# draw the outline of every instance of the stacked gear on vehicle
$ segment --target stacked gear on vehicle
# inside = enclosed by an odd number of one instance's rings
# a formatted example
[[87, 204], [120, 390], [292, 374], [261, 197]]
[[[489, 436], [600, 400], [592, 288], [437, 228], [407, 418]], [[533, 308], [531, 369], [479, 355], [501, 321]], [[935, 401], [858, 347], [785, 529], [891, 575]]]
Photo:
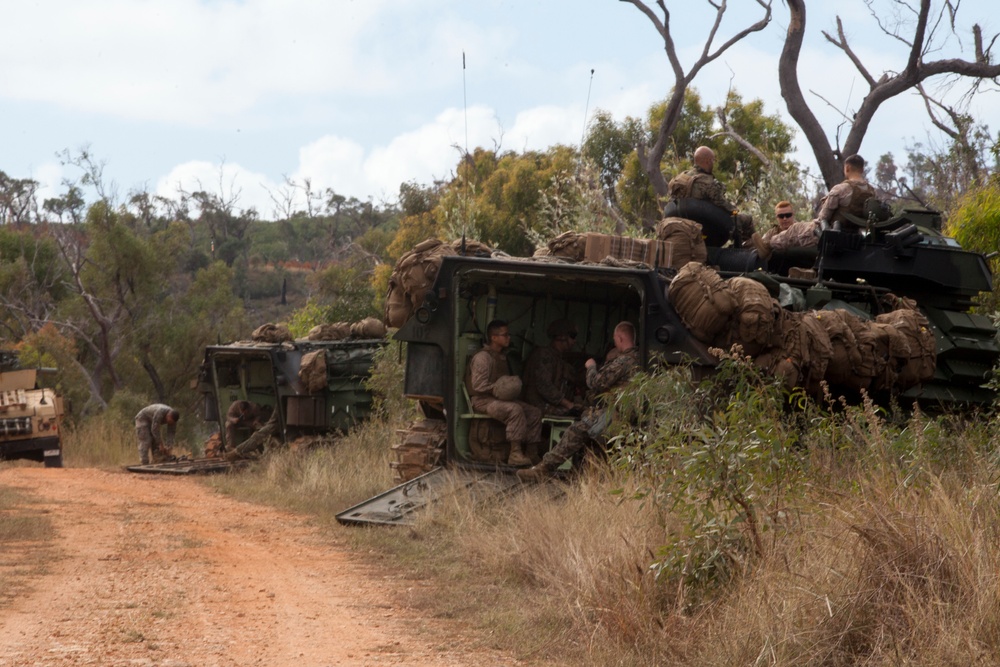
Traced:
[[779, 315], [780, 307], [763, 284], [750, 278], [738, 276], [726, 281], [736, 301], [736, 308], [726, 344], [730, 347], [735, 344], [740, 345], [746, 354], [753, 356], [772, 344], [775, 328], [775, 321]]
[[726, 282], [711, 268], [696, 262], [690, 262], [680, 269], [670, 284], [668, 291], [668, 298], [680, 317], [685, 326], [695, 338], [706, 344], [713, 344], [719, 335], [729, 327], [731, 318], [736, 310], [736, 299]]
[[738, 343], [760, 369], [779, 379], [786, 388], [802, 387], [812, 396], [822, 396], [822, 382], [839, 390], [859, 391], [863, 389], [896, 392], [903, 391], [931, 379], [936, 369], [936, 341], [927, 319], [910, 299], [886, 298], [887, 305], [899, 307], [868, 321], [845, 309], [817, 310], [797, 312], [784, 309], [771, 297], [764, 285], [752, 279], [740, 276], [724, 280], [711, 268], [692, 262], [682, 268], [670, 283], [668, 297], [692, 335], [705, 343], [728, 347]]
[[427, 292], [437, 276], [443, 257], [462, 254], [466, 256], [488, 256], [493, 252], [486, 244], [474, 240], [460, 239], [448, 243], [432, 237], [418, 244], [409, 252], [403, 255], [397, 263], [390, 277], [383, 321], [389, 327], [399, 327], [422, 305]]
[[668, 243], [669, 251], [667, 260], [662, 265], [668, 268], [680, 268], [692, 261], [702, 263], [707, 262], [708, 252], [700, 223], [691, 220], [674, 216], [664, 218], [657, 226], [657, 239]]

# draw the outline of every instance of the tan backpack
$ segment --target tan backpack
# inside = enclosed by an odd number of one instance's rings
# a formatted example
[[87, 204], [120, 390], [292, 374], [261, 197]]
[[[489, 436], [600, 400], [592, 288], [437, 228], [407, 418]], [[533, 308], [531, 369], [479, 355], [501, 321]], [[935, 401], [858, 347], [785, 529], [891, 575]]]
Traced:
[[668, 298], [684, 324], [695, 338], [707, 344], [713, 343], [718, 336], [726, 330], [736, 309], [736, 300], [728, 285], [713, 269], [696, 262], [690, 262], [681, 268], [670, 284], [668, 290]]

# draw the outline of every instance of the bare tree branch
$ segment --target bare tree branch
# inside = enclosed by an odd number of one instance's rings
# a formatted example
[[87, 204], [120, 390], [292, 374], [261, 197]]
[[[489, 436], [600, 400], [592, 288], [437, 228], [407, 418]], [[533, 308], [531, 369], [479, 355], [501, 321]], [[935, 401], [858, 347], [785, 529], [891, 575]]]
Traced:
[[655, 0], [664, 19], [659, 18], [654, 10], [643, 0], [619, 0], [634, 6], [648, 18], [663, 40], [666, 54], [674, 75], [674, 83], [668, 98], [664, 115], [652, 147], [647, 147], [643, 141], [637, 147], [640, 162], [659, 199], [667, 197], [667, 182], [660, 168], [662, 159], [681, 114], [685, 94], [688, 87], [703, 67], [715, 60], [735, 44], [750, 34], [764, 29], [771, 20], [771, 0], [755, 0], [764, 11], [763, 18], [739, 31], [713, 50], [713, 46], [727, 8], [727, 0], [706, 0], [717, 12], [699, 57], [686, 73], [680, 62], [672, 36], [670, 22], [671, 16], [664, 0]]
[[946, 22], [953, 30], [960, 3], [948, 1], [932, 21], [931, 16], [931, 0], [921, 0], [917, 3], [895, 0], [894, 4], [901, 12], [913, 15], [915, 19], [909, 38], [901, 38], [897, 28], [905, 23], [901, 18], [895, 31], [884, 23], [871, 0], [865, 1], [882, 31], [908, 46], [906, 65], [898, 72], [885, 71], [877, 80], [864, 66], [849, 44], [838, 16], [838, 39], [822, 33], [849, 58], [868, 83], [869, 90], [852, 116], [851, 128], [844, 142], [842, 151], [834, 151], [824, 131], [803, 97], [796, 68], [804, 37], [806, 13], [804, 0], [786, 0], [791, 15], [784, 48], [779, 61], [779, 81], [788, 112], [803, 131], [812, 149], [828, 188], [841, 179], [841, 156], [859, 152], [862, 142], [874, 116], [883, 103], [935, 77], [967, 78], [972, 80], [971, 88], [975, 91], [983, 82], [1000, 77], [1000, 65], [991, 64], [990, 51], [1000, 35], [993, 36], [989, 48], [983, 48], [983, 38], [978, 24], [972, 29], [976, 53], [972, 61], [954, 57], [928, 61], [927, 55], [936, 50], [933, 38], [936, 28]]

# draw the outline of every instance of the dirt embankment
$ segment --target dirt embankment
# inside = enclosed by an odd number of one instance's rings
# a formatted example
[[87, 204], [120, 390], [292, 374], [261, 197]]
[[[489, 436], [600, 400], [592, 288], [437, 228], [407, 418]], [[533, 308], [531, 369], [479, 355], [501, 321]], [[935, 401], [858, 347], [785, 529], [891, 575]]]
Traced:
[[[229, 499], [189, 479], [81, 469], [18, 468], [0, 469], [0, 485], [21, 489], [36, 501], [31, 510], [46, 509], [56, 533], [45, 574], [28, 579], [25, 592], [0, 608], [0, 665], [159, 665], [177, 667], [254, 665], [307, 667], [333, 665], [451, 665], [518, 664], [514, 659], [479, 647], [461, 636], [460, 623], [422, 617], [399, 604], [406, 582], [379, 572], [295, 515]], [[0, 568], [17, 560], [17, 545], [0, 545]]]

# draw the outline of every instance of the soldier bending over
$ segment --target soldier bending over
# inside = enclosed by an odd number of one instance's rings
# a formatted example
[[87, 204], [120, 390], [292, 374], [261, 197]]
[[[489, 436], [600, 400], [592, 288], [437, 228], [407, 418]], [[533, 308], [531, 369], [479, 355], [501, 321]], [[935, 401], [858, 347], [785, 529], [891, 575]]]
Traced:
[[[138, 447], [141, 464], [148, 465], [152, 454], [153, 463], [160, 463], [168, 458], [170, 449], [173, 445], [176, 431], [176, 425], [180, 416], [178, 411], [165, 404], [152, 404], [142, 409], [135, 417], [135, 424], [138, 440]], [[160, 429], [166, 425], [166, 434], [165, 443]]]

